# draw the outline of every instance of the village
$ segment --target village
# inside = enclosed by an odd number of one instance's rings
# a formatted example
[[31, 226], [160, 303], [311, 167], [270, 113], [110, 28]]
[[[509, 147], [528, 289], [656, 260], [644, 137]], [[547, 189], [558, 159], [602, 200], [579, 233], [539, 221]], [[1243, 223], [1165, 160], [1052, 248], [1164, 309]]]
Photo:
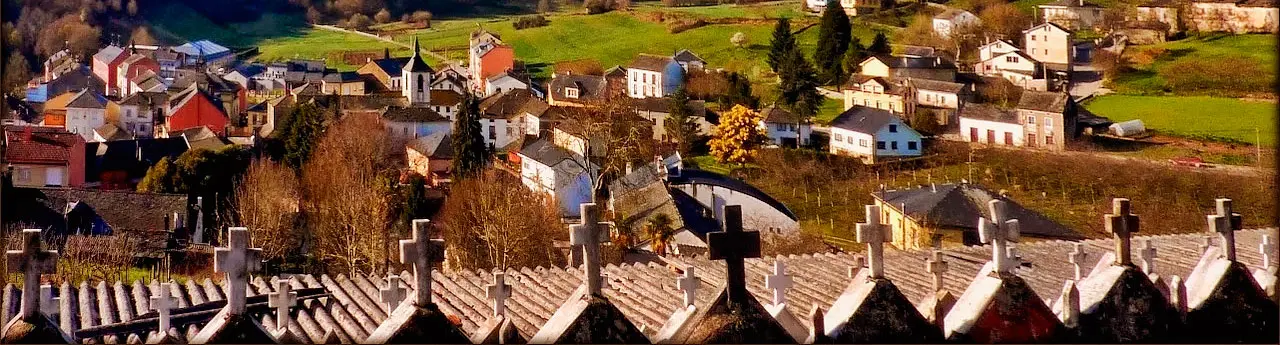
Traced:
[[[220, 10], [192, 2], [92, 1], [51, 5], [5, 4], [5, 25], [5, 76], [0, 163], [0, 247], [7, 249], [0, 297], [0, 343], [491, 343], [1214, 342], [1275, 343], [1280, 332], [1280, 253], [1276, 248], [1274, 42], [1263, 59], [1224, 45], [1276, 38], [1280, 9], [1273, 0], [895, 2], [890, 0], [689, 1], [551, 0], [422, 5], [379, 0], [235, 2]], [[643, 32], [642, 24], [662, 29], [647, 41], [617, 36], [617, 26]], [[230, 23], [192, 31], [174, 23], [197, 16]], [[255, 24], [251, 24], [221, 17], [247, 9], [264, 12]], [[40, 32], [27, 15], [55, 22]]]

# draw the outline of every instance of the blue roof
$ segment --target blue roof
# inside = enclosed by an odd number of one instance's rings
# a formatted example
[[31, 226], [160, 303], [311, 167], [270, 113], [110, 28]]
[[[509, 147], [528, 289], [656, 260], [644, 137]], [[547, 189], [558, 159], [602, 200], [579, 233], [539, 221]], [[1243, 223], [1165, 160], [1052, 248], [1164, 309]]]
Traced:
[[208, 40], [200, 40], [193, 42], [189, 42], [180, 46], [172, 48], [173, 50], [191, 56], [203, 56], [207, 57], [226, 53], [230, 51], [229, 49], [225, 47]]

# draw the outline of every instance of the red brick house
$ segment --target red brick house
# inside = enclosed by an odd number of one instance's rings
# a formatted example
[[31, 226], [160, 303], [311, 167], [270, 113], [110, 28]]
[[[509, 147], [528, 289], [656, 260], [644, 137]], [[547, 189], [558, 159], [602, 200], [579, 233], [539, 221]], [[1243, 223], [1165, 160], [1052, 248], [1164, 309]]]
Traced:
[[170, 110], [164, 125], [167, 132], [171, 133], [185, 129], [202, 126], [206, 127], [219, 136], [224, 136], [229, 121], [228, 117], [222, 107], [222, 103], [211, 96], [201, 91], [193, 85], [185, 90], [181, 91], [170, 98]]
[[6, 144], [5, 159], [13, 168], [13, 185], [21, 187], [65, 186], [78, 187], [85, 183], [85, 141], [80, 135], [55, 127], [21, 126], [9, 126], [4, 128], [4, 139]]

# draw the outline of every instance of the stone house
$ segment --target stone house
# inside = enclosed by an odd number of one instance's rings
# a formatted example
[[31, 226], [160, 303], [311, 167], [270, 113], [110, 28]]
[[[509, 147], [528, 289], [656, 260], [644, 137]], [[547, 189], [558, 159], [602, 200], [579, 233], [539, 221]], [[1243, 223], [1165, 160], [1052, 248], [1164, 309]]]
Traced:
[[1275, 0], [1197, 0], [1192, 2], [1186, 14], [1188, 29], [1202, 32], [1219, 31], [1241, 34], [1246, 33], [1276, 33], [1280, 28], [1280, 3]]
[[1072, 30], [1091, 29], [1097, 27], [1103, 23], [1105, 8], [1097, 4], [1083, 0], [1058, 0], [1053, 2], [1042, 4], [1038, 6], [1041, 16], [1045, 22], [1052, 23]]
[[945, 38], [950, 36], [952, 32], [959, 28], [969, 26], [980, 25], [981, 21], [977, 16], [970, 12], [956, 8], [948, 8], [932, 18], [932, 24], [934, 32], [940, 36]]

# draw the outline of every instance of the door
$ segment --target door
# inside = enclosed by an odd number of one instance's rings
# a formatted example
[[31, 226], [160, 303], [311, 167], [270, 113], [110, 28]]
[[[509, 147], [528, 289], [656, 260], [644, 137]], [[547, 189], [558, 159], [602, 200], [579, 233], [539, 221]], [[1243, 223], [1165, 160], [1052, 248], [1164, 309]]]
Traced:
[[1009, 132], [1004, 132], [1004, 144], [1009, 146], [1013, 146], [1013, 133]]
[[970, 128], [970, 142], [978, 142], [978, 129], [976, 128]]
[[987, 143], [990, 144], [994, 144], [995, 142], [995, 131], [993, 130], [987, 130], [986, 134], [987, 138]]
[[1027, 141], [1026, 146], [1031, 147], [1035, 147], [1037, 142], [1036, 139], [1036, 134], [1032, 133], [1028, 133]]

